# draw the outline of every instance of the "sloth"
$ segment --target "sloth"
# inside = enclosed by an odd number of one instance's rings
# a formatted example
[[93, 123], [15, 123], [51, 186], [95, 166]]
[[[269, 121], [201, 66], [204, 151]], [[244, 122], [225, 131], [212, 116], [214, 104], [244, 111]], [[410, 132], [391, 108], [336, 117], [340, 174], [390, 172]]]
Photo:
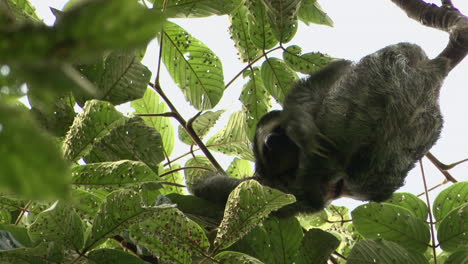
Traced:
[[[319, 71], [296, 83], [287, 94], [282, 110], [271, 111], [260, 119], [257, 126], [253, 144], [255, 159], [255, 175], [246, 179], [254, 179], [265, 185], [296, 196], [296, 203], [281, 209], [286, 215], [317, 212], [325, 207], [333, 200], [342, 196], [379, 202], [388, 199], [402, 185], [408, 172], [429, 150], [439, 138], [443, 124], [438, 100], [441, 86], [445, 77], [467, 54], [466, 39], [451, 35], [450, 42], [444, 51], [434, 59], [429, 59], [421, 48], [415, 44], [403, 43], [388, 46], [363, 58], [356, 63], [346, 60], [334, 61]], [[194, 195], [219, 203], [225, 203], [229, 194], [242, 180], [227, 177], [224, 173], [218, 173], [190, 187]]]

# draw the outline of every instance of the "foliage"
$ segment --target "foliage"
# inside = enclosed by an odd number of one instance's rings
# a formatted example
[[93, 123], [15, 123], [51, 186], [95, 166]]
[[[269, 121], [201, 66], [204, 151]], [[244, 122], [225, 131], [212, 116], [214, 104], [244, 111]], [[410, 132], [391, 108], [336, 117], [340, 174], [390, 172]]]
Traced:
[[[29, 0], [8, 0], [0, 2], [0, 156], [0, 263], [326, 263], [330, 258], [335, 263], [426, 263], [435, 256], [427, 251], [432, 247], [440, 248], [437, 258], [447, 263], [462, 263], [468, 260], [468, 182], [455, 183], [441, 192], [431, 207], [436, 223], [428, 223], [428, 205], [413, 194], [397, 193], [388, 201], [363, 205], [350, 212], [347, 208], [332, 206], [317, 214], [286, 218], [276, 218], [274, 211], [296, 200], [293, 196], [261, 185], [253, 180], [243, 182], [231, 194], [225, 208], [186, 194], [183, 184], [190, 184], [210, 175], [218, 166], [209, 151], [219, 152], [236, 158], [226, 170], [233, 177], [240, 178], [252, 175], [251, 142], [257, 120], [271, 109], [273, 98], [279, 104], [300, 73], [311, 74], [335, 59], [317, 51], [301, 54], [302, 48], [295, 45], [283, 47], [296, 33], [299, 21], [333, 26], [333, 22], [315, 0], [268, 0], [144, 1], [113, 0], [69, 1], [64, 11], [55, 10], [56, 22], [51, 28], [42, 24]], [[230, 31], [241, 60], [247, 65], [242, 73], [246, 80], [240, 98], [242, 109], [231, 114], [225, 127], [209, 133], [226, 113], [225, 109], [209, 111], [217, 106], [229, 85], [225, 84], [221, 60], [210, 48], [168, 18], [192, 18], [227, 14], [231, 23]], [[187, 122], [164, 93], [173, 87], [159, 81], [159, 69], [150, 69], [140, 61], [149, 42], [155, 38], [160, 48], [159, 59], [185, 97], [187, 104], [202, 112]], [[178, 133], [180, 143], [184, 143], [192, 157], [182, 167], [178, 157], [173, 156], [176, 139], [172, 118], [179, 122]], [[127, 103], [136, 111], [129, 115], [122, 114], [115, 106]], [[431, 224], [437, 228], [437, 241], [431, 241]], [[272, 51], [283, 51], [282, 58], [270, 56]], [[29, 101], [30, 109], [20, 102], [25, 96]], [[204, 154], [194, 153], [196, 144]], [[184, 170], [186, 182], [179, 170]]]

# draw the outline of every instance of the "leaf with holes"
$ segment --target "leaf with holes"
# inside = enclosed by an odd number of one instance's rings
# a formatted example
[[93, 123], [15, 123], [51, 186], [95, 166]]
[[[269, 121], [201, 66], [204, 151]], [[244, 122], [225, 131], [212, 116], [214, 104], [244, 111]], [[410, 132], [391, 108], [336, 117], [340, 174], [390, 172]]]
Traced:
[[159, 191], [164, 195], [172, 193], [185, 194], [187, 193], [187, 192], [186, 188], [180, 186], [185, 186], [186, 184], [183, 173], [182, 173], [180, 164], [172, 164], [164, 169], [161, 165], [160, 168], [159, 173], [164, 182], [166, 182], [169, 184], [163, 184], [163, 188]]
[[403, 207], [388, 204], [372, 203], [374, 202], [357, 207], [353, 212], [352, 210], [352, 216], [353, 222], [358, 232], [366, 238], [382, 238], [390, 241], [397, 242], [400, 246], [423, 253], [426, 251], [429, 244], [430, 236], [429, 226], [425, 222]]
[[250, 147], [250, 143], [246, 133], [246, 124], [245, 115], [239, 111], [232, 114], [225, 128], [217, 133], [211, 138], [210, 138], [206, 144], [210, 150], [221, 152], [225, 154], [234, 155], [239, 157], [243, 159], [251, 160], [253, 161], [254, 159], [252, 151]]
[[260, 56], [262, 52], [251, 40], [249, 32], [250, 22], [248, 19], [248, 11], [247, 6], [243, 5], [234, 12], [234, 13], [229, 16], [231, 25], [229, 29], [231, 36], [238, 51], [242, 62], [247, 62], [252, 61], [256, 58]]
[[[220, 117], [225, 111], [224, 110], [220, 110], [215, 112], [208, 111], [199, 116], [195, 120], [192, 124], [193, 129], [200, 139], [203, 139], [210, 130], [216, 123]], [[192, 139], [188, 134], [183, 127], [179, 125], [178, 130], [179, 139], [183, 142], [188, 145], [193, 145], [195, 144]]]
[[319, 263], [326, 263], [332, 253], [336, 250], [340, 243], [340, 241], [333, 235], [320, 229], [311, 229], [305, 233], [304, 237], [301, 244], [298, 254], [294, 262], [298, 264]]
[[[149, 69], [140, 62], [134, 50], [129, 51], [113, 52], [106, 57], [101, 74], [96, 81], [91, 75], [89, 79], [94, 81], [98, 93], [93, 97], [82, 95], [77, 96], [77, 101], [81, 104], [92, 98], [111, 102], [112, 104], [117, 105], [143, 97], [151, 77], [151, 73]], [[87, 77], [87, 72], [90, 72], [87, 68], [96, 66], [81, 66], [81, 72]], [[92, 69], [90, 73], [94, 73]]]
[[99, 142], [95, 143], [90, 154], [85, 157], [86, 163], [92, 163], [109, 161], [128, 160], [141, 161], [151, 168], [154, 172], [158, 172], [158, 164], [164, 159], [164, 155], [161, 135], [154, 128], [149, 126], [139, 117], [134, 117], [125, 121], [125, 124], [115, 128], [106, 136], [100, 139]]
[[436, 198], [433, 204], [433, 210], [434, 216], [437, 222], [441, 221], [445, 217], [454, 209], [468, 202], [468, 181], [462, 181], [464, 182], [459, 182], [452, 185], [441, 192]]
[[333, 27], [334, 25], [333, 20], [326, 14], [317, 1], [318, 0], [303, 0], [301, 3], [298, 14], [298, 18], [307, 25], [311, 23], [322, 25], [325, 25]]
[[72, 170], [72, 182], [74, 185], [89, 188], [110, 188], [112, 189], [127, 186], [132, 186], [146, 182], [154, 181], [158, 181], [159, 179], [158, 175], [153, 172], [150, 168], [143, 163], [138, 161], [122, 160], [114, 162], [107, 162], [87, 164], [88, 165], [75, 166]]
[[278, 103], [282, 104], [284, 100], [285, 96], [291, 87], [296, 83], [299, 78], [297, 74], [282, 60], [277, 58], [269, 58], [262, 63], [261, 70], [261, 75], [265, 86], [268, 92], [275, 98]]
[[230, 248], [232, 250], [243, 252], [257, 258], [265, 263], [277, 264], [288, 263], [294, 263], [295, 257], [297, 254], [304, 236], [302, 229], [298, 220], [294, 217], [283, 218], [269, 217], [262, 224], [258, 226]]
[[314, 52], [303, 54], [301, 54], [302, 50], [299, 46], [295, 45], [287, 47], [283, 54], [283, 58], [287, 65], [291, 67], [295, 71], [297, 71], [306, 74], [310, 74], [316, 72], [320, 70], [328, 64], [336, 59], [333, 58], [325, 54], [318, 52]]
[[203, 110], [210, 109], [217, 105], [223, 94], [224, 90], [224, 79], [222, 65], [219, 57], [210, 50], [207, 46], [197, 39], [193, 37], [184, 29], [173, 23], [167, 22], [164, 26], [162, 34], [162, 42], [163, 50], [161, 55], [164, 63], [173, 80], [175, 81], [184, 94], [187, 101], [199, 110]]
[[124, 190], [126, 191], [118, 191], [110, 193], [100, 207], [99, 210], [94, 219], [92, 228], [86, 240], [85, 251], [95, 247], [105, 238], [109, 238], [120, 233], [122, 231], [128, 229], [130, 225], [137, 223], [152, 216], [157, 211], [166, 209], [152, 208], [143, 208], [141, 205], [141, 198], [135, 191]]
[[91, 263], [104, 264], [114, 264], [119, 263], [126, 264], [124, 263], [133, 264], [146, 264], [149, 263], [136, 256], [132, 254], [119, 250], [113, 249], [104, 248], [100, 249], [94, 250], [87, 255], [87, 259], [91, 260]]
[[82, 220], [88, 223], [91, 223], [97, 212], [100, 205], [105, 198], [100, 195], [99, 191], [103, 192], [99, 189], [96, 193], [90, 190], [73, 189], [71, 193], [72, 193], [71, 206], [75, 209]]
[[223, 251], [214, 257], [215, 259], [221, 263], [238, 264], [247, 264], [245, 263], [252, 264], [261, 264], [265, 263], [253, 257], [243, 253], [230, 251]]
[[407, 209], [415, 215], [415, 216], [424, 221], [426, 221], [426, 220], [428, 216], [428, 209], [427, 205], [423, 201], [413, 194], [409, 193], [394, 193], [390, 199], [385, 201], [385, 203], [388, 203], [400, 206]]
[[158, 256], [163, 263], [192, 263], [191, 256], [199, 256], [206, 255], [210, 246], [209, 242], [202, 228], [197, 224], [185, 216], [182, 212], [174, 208], [162, 210], [155, 214], [152, 218], [131, 227], [130, 231], [131, 239], [142, 245]]
[[110, 133], [112, 129], [124, 123], [126, 118], [119, 112], [118, 112], [111, 103], [95, 100], [90, 100], [84, 106], [84, 112], [75, 118], [73, 124], [67, 134], [63, 144], [64, 154], [65, 158], [70, 161], [76, 161], [83, 156], [89, 153], [92, 145], [96, 140]]
[[165, 13], [170, 17], [181, 18], [198, 18], [211, 16], [215, 15], [219, 16], [229, 14], [241, 5], [244, 2], [241, 0], [206, 0], [202, 1], [184, 0], [179, 0], [157, 1], [151, 0], [154, 4], [154, 8], [164, 8]]
[[278, 44], [278, 40], [274, 36], [271, 26], [268, 21], [265, 5], [260, 1], [246, 1], [246, 5], [249, 11], [248, 22], [249, 20], [249, 36], [253, 44], [258, 48], [264, 50], [270, 49]]
[[380, 239], [368, 239], [358, 242], [354, 247], [347, 259], [347, 264], [377, 263], [382, 264], [392, 264], [396, 263], [415, 264], [426, 264], [428, 263], [424, 256], [420, 253], [408, 250], [393, 242]]
[[261, 78], [260, 69], [256, 67], [253, 71], [248, 71], [249, 81], [245, 84], [241, 93], [240, 100], [244, 107], [243, 107], [246, 117], [248, 132], [249, 139], [253, 141], [258, 121], [270, 110], [271, 106], [271, 98], [266, 89]]
[[[142, 117], [143, 120], [150, 126], [155, 128], [161, 135], [163, 142], [164, 149], [167, 156], [171, 155], [174, 149], [175, 143], [175, 136], [174, 127], [171, 121], [171, 117], [159, 117], [155, 116], [153, 117]], [[160, 114], [168, 112], [168, 108], [166, 103], [162, 101], [159, 95], [152, 89], [148, 88], [144, 94], [143, 98], [133, 101], [131, 105], [135, 110], [135, 114]]]
[[82, 248], [84, 241], [84, 225], [80, 218], [73, 208], [62, 202], [56, 202], [52, 207], [38, 214], [36, 220], [29, 228], [29, 233], [33, 241], [40, 242], [46, 241], [51, 242], [55, 242], [77, 250]]
[[214, 243], [217, 248], [227, 248], [245, 235], [259, 224], [265, 218], [272, 212], [284, 206], [295, 202], [295, 196], [283, 193], [277, 190], [260, 185], [257, 181], [252, 180], [241, 182], [231, 193], [225, 208], [224, 217], [221, 223]]
[[196, 157], [189, 159], [186, 163], [184, 167], [195, 167], [192, 169], [185, 169], [184, 172], [185, 177], [185, 181], [190, 191], [193, 186], [199, 183], [213, 174], [214, 168], [210, 161], [204, 156], [196, 156]]
[[229, 176], [240, 179], [252, 176], [254, 172], [253, 171], [252, 164], [251, 162], [247, 160], [243, 160], [238, 158], [234, 158], [234, 159], [231, 163], [226, 171]]
[[461, 249], [467, 245], [468, 245], [468, 203], [465, 204], [451, 211], [442, 221], [439, 226], [437, 230], [437, 237], [441, 247], [445, 251], [452, 252]]
[[267, 16], [269, 20], [269, 24], [271, 25], [273, 33], [277, 40], [282, 43], [286, 43], [290, 41], [295, 35], [297, 31], [298, 25], [298, 20], [297, 16], [300, 2], [300, 0], [262, 0], [266, 7], [267, 12]]
[[52, 243], [40, 243], [37, 247], [31, 248], [19, 248], [11, 250], [0, 250], [0, 263], [29, 264], [42, 264], [59, 263], [63, 263], [63, 253], [59, 250], [63, 250], [63, 248], [59, 248], [60, 245]]

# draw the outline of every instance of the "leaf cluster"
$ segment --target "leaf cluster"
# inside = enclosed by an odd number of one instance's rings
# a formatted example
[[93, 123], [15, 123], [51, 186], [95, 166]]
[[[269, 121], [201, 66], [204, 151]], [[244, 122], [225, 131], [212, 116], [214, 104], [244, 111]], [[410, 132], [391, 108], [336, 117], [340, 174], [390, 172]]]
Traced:
[[[233, 177], [241, 178], [253, 175], [251, 143], [257, 120], [271, 109], [273, 99], [281, 104], [287, 91], [299, 77], [298, 73], [311, 74], [335, 59], [318, 52], [302, 53], [302, 48], [294, 45], [283, 47], [295, 36], [299, 21], [333, 26], [332, 21], [314, 0], [153, 0], [149, 1], [107, 0], [70, 0], [63, 11], [55, 10], [56, 22], [51, 26], [44, 25], [28, 0], [7, 0], [0, 2], [0, 238], [0, 263], [326, 263], [330, 258], [336, 263], [425, 263], [435, 255], [428, 253], [431, 246], [441, 248], [437, 263], [461, 263], [468, 258], [467, 243], [467, 210], [468, 185], [464, 182], [454, 184], [439, 195], [433, 205], [438, 244], [431, 240], [427, 205], [410, 193], [397, 194], [386, 203], [362, 205], [350, 213], [347, 208], [334, 206], [315, 215], [305, 215], [294, 218], [277, 218], [274, 211], [295, 201], [293, 196], [261, 185], [254, 181], [245, 181], [232, 192], [225, 208], [187, 194], [187, 187], [212, 174], [218, 167], [210, 151], [236, 157], [226, 170]], [[221, 59], [207, 46], [169, 18], [198, 18], [224, 14], [230, 18], [230, 32], [240, 58], [246, 65], [236, 78], [225, 83]], [[246, 79], [239, 99], [243, 109], [231, 113], [224, 128], [209, 132], [228, 111], [218, 104], [233, 81], [241, 75]], [[187, 121], [165, 94], [172, 89], [180, 89], [188, 105], [201, 113]], [[150, 69], [141, 62], [149, 42], [154, 39], [159, 43], [158, 69]], [[177, 87], [171, 87], [159, 79], [160, 67], [164, 65]], [[189, 150], [185, 156], [174, 157], [175, 143], [181, 143]], [[134, 113], [124, 114], [118, 110], [123, 103], [130, 107]], [[179, 123], [177, 139], [172, 118]], [[282, 52], [282, 56], [271, 57], [275, 51]]]

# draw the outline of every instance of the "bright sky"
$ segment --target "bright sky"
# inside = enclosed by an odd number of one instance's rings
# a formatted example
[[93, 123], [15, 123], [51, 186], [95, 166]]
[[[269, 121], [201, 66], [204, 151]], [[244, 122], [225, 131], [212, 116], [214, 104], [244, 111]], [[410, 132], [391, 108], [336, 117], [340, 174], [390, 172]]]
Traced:
[[[357, 60], [364, 56], [388, 45], [400, 42], [411, 42], [420, 45], [430, 57], [436, 56], [446, 45], [448, 38], [446, 33], [425, 27], [409, 18], [389, 0], [323, 0], [319, 2], [335, 23], [335, 28], [320, 26], [307, 26], [301, 23], [296, 37], [290, 44], [297, 44], [303, 48], [303, 52], [320, 51], [335, 57]], [[451, 163], [468, 157], [468, 124], [467, 120], [468, 112], [468, 59], [465, 59], [459, 66], [452, 71], [446, 80], [441, 92], [440, 102], [445, 121], [443, 133], [441, 138], [431, 151], [436, 156], [443, 162]], [[175, 21], [195, 37], [201, 40], [222, 59], [226, 83], [233, 77], [245, 66], [238, 61], [235, 48], [228, 32], [228, 21], [227, 16], [202, 19], [179, 19]], [[161, 82], [168, 95], [188, 119], [196, 112], [192, 109], [185, 107], [186, 103], [178, 98], [183, 98], [181, 92], [177, 89], [167, 73], [163, 73]], [[54, 18], [47, 6], [61, 9], [66, 2], [65, 0], [29, 0], [36, 6], [39, 16], [43, 18], [47, 24], [53, 24]], [[237, 101], [243, 83], [238, 81], [228, 89], [219, 105], [230, 109], [239, 110], [240, 106]], [[416, 167], [407, 178], [407, 184], [399, 191], [408, 191], [416, 194], [423, 191], [420, 169]], [[433, 186], [443, 181], [443, 176], [425, 159], [424, 164], [429, 186]], [[468, 180], [468, 162], [450, 171], [457, 180]], [[153, 42], [143, 62], [154, 72], [156, 59], [155, 45]], [[468, 0], [452, 0], [455, 6], [468, 15]], [[350, 205], [350, 199], [342, 199], [334, 203]], [[178, 148], [179, 154], [188, 151], [185, 146], [182, 150]], [[222, 165], [227, 167], [228, 161], [221, 161]], [[436, 192], [432, 192], [430, 196], [435, 197]], [[431, 1], [439, 5], [441, 1]]]

